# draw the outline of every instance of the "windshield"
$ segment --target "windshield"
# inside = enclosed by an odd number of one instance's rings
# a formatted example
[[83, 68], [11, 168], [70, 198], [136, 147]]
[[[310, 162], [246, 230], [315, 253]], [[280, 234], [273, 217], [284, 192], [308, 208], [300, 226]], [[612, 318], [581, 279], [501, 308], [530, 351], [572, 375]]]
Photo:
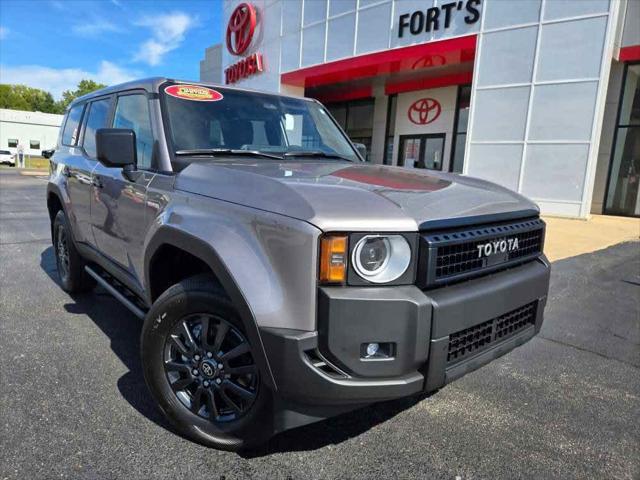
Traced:
[[193, 150], [226, 149], [254, 151], [292, 156], [296, 152], [315, 152], [342, 157], [354, 161], [359, 161], [359, 157], [323, 107], [310, 101], [273, 95], [198, 86], [171, 85], [162, 89], [173, 147], [176, 152]]

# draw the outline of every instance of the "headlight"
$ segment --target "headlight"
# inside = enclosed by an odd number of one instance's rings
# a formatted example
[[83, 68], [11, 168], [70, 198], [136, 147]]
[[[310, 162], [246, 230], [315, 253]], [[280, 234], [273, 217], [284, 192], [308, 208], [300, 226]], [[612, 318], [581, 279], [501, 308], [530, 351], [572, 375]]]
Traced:
[[406, 239], [400, 235], [368, 235], [359, 240], [353, 251], [352, 262], [355, 270], [360, 277], [372, 283], [387, 283], [395, 280], [405, 273], [411, 262], [411, 248]]

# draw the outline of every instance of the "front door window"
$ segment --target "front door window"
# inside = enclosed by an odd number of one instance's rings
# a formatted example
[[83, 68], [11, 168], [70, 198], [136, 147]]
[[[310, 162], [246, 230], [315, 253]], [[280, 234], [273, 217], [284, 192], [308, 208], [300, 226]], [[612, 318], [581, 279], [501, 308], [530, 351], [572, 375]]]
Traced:
[[445, 134], [430, 134], [428, 135], [400, 136], [400, 146], [398, 164], [400, 166], [404, 166], [408, 168], [424, 168], [434, 170], [442, 170], [442, 163], [444, 150]]
[[627, 66], [623, 89], [622, 102], [620, 106], [618, 124], [616, 129], [614, 149], [612, 155], [605, 207], [605, 214], [632, 216], [640, 216], [640, 64]]

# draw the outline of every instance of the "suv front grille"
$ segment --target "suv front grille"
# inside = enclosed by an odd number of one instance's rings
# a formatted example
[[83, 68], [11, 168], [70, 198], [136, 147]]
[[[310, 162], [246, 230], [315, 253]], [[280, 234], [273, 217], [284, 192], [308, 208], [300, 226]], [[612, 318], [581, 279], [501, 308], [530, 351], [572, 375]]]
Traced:
[[488, 348], [493, 344], [516, 334], [531, 325], [535, 324], [537, 301], [534, 302], [482, 323], [454, 333], [449, 336], [447, 363], [451, 364], [456, 363]]
[[543, 250], [545, 224], [540, 218], [517, 222], [441, 232], [423, 234], [419, 272], [419, 285], [424, 288], [450, 283], [467, 277], [479, 275], [538, 257]]

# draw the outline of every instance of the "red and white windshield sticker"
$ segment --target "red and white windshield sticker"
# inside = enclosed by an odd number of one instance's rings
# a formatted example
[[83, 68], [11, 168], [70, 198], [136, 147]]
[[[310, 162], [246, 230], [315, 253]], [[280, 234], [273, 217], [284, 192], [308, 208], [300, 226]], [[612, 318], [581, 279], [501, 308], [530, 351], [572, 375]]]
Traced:
[[165, 88], [164, 90], [167, 94], [177, 98], [194, 101], [213, 102], [218, 101], [223, 99], [223, 95], [219, 92], [213, 89], [207, 87], [195, 85], [172, 85]]

